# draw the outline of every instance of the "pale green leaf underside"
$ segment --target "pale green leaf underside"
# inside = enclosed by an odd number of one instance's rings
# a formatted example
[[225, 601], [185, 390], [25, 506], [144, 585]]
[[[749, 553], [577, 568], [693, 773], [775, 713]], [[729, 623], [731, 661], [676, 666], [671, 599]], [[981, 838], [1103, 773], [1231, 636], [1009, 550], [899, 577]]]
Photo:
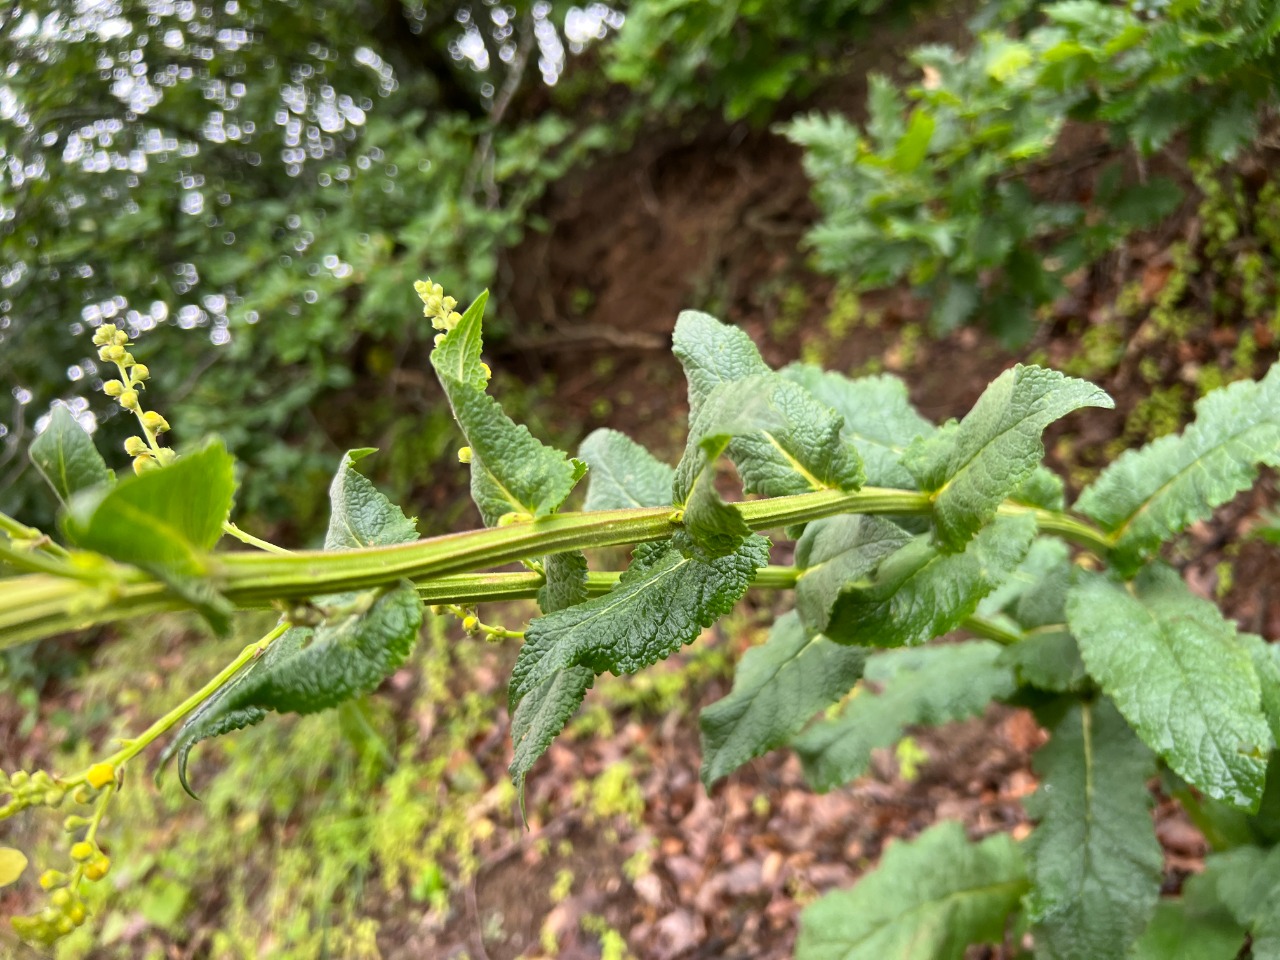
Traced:
[[1255, 810], [1263, 790], [1267, 753], [1272, 745], [1271, 732], [1261, 709], [1259, 680], [1247, 649], [1213, 604], [1192, 595], [1175, 570], [1162, 566], [1144, 568], [1129, 589], [1098, 574], [1083, 576], [1067, 597], [1068, 621], [1090, 675], [1110, 695], [1139, 736], [1183, 778], [1212, 797]]
[[901, 463], [901, 456], [914, 439], [932, 434], [937, 428], [911, 406], [905, 384], [898, 378], [888, 374], [851, 379], [837, 372], [824, 370], [811, 365], [796, 363], [782, 369], [779, 374], [801, 386], [820, 402], [834, 410], [845, 419], [841, 435], [855, 446], [864, 463], [867, 485], [904, 489], [916, 489], [916, 480]]
[[803, 911], [795, 960], [961, 960], [971, 944], [998, 942], [1003, 938], [1006, 924], [1027, 884], [1019, 849], [1008, 836], [999, 833], [977, 844], [968, 841], [960, 824], [943, 821], [909, 842], [897, 842], [888, 849], [877, 868], [850, 889], [828, 894]]
[[1232, 917], [1220, 913], [1198, 914], [1189, 909], [1183, 901], [1167, 900], [1158, 904], [1151, 922], [1128, 956], [1132, 960], [1237, 960], [1244, 943], [1245, 931]]
[[882, 561], [872, 577], [847, 584], [834, 601], [825, 633], [836, 642], [889, 647], [924, 643], [953, 629], [976, 610], [980, 601], [1012, 574], [1029, 550], [1037, 529], [1031, 515], [1001, 517], [983, 529], [961, 553], [942, 553], [927, 534], [918, 536]]
[[847, 584], [871, 577], [882, 560], [911, 542], [911, 535], [886, 519], [868, 515], [846, 514], [813, 522], [807, 525], [796, 546], [795, 563], [802, 571], [795, 588], [796, 609], [803, 623], [811, 630], [821, 632], [829, 626], [833, 604]]
[[1154, 758], [1107, 699], [1072, 704], [1052, 728], [1050, 742], [1036, 754], [1035, 765], [1041, 776], [1041, 787], [1027, 803], [1028, 815], [1039, 821], [1026, 846], [1032, 888], [1027, 901], [1038, 957], [1047, 960], [1122, 960], [1149, 922], [1160, 894], [1163, 859], [1150, 814], [1151, 798], [1144, 784], [1155, 771]]
[[1254, 484], [1259, 465], [1280, 466], [1280, 365], [1274, 366], [1262, 381], [1240, 381], [1210, 393], [1197, 403], [1195, 421], [1180, 434], [1162, 437], [1142, 448], [1121, 454], [1079, 498], [1077, 508], [1100, 524], [1115, 537], [1114, 561], [1130, 567], [1153, 552], [1159, 545], [1194, 522], [1208, 518], [1214, 509]]
[[1106, 393], [1090, 383], [1039, 367], [1018, 365], [992, 382], [963, 421], [949, 423], [932, 435], [915, 441], [904, 455], [903, 464], [916, 478], [921, 489], [933, 494], [935, 520], [940, 540], [951, 549], [959, 549], [994, 515], [999, 505], [1031, 475], [1044, 456], [1041, 434], [1050, 423], [1083, 406], [1112, 408], [1113, 403]]
[[865, 649], [836, 645], [803, 625], [798, 615], [793, 611], [776, 620], [765, 644], [748, 649], [736, 668], [733, 688], [729, 695], [702, 710], [700, 719], [703, 759], [701, 777], [707, 786], [751, 760], [783, 744], [819, 712], [847, 693], [860, 677], [867, 654]]
[[590, 466], [584, 510], [592, 511], [663, 506], [670, 504], [674, 468], [656, 458], [645, 448], [620, 432], [607, 429], [599, 429], [588, 435], [579, 448], [579, 458]]
[[1011, 671], [1000, 663], [1001, 647], [987, 640], [898, 650], [875, 654], [868, 659], [865, 670], [866, 685], [858, 691], [838, 718], [819, 722], [791, 742], [803, 765], [806, 779], [815, 790], [826, 791], [852, 781], [867, 771], [873, 749], [894, 745], [902, 736], [905, 728], [912, 725], [937, 725], [981, 715], [992, 700], [1010, 695], [1015, 688]]
[[767, 563], [769, 543], [764, 537], [751, 536], [731, 555], [709, 560], [687, 557], [673, 541], [638, 546], [630, 566], [610, 593], [531, 621], [512, 674], [510, 696], [512, 706], [557, 672], [581, 664], [596, 672], [630, 673], [657, 662], [698, 637], [702, 631], [730, 609], [747, 589], [757, 569]]
[[53, 490], [61, 502], [65, 504], [79, 491], [115, 480], [89, 435], [63, 403], [53, 405], [48, 425], [31, 444], [28, 455], [31, 462]]

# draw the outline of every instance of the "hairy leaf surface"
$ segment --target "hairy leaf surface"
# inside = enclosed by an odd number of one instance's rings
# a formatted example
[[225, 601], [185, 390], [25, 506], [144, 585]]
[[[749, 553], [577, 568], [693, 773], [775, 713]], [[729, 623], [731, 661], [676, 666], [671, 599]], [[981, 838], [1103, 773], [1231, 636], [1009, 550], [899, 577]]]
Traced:
[[89, 435], [72, 414], [65, 404], [58, 403], [53, 406], [47, 427], [32, 442], [28, 451], [28, 458], [64, 505], [79, 491], [115, 481], [115, 476], [108, 468]]
[[1008, 836], [1000, 833], [975, 844], [967, 839], [961, 824], [943, 821], [911, 841], [893, 843], [876, 869], [850, 889], [828, 894], [803, 911], [795, 958], [804, 960], [961, 960], [971, 944], [1001, 942], [1006, 924], [1027, 884], [1020, 851]]
[[749, 532], [736, 507], [724, 503], [714, 486], [715, 462], [727, 450], [741, 475], [744, 491], [777, 497], [824, 489], [855, 490], [862, 483], [862, 469], [855, 449], [840, 438], [841, 418], [812, 399], [799, 387], [771, 373], [719, 384], [706, 395], [693, 422], [686, 451], [676, 469], [673, 485], [673, 502], [684, 509], [684, 523], [694, 540], [711, 553], [722, 554]]
[[1083, 576], [1066, 600], [1068, 620], [1089, 673], [1110, 696], [1141, 738], [1183, 778], [1212, 797], [1255, 810], [1263, 791], [1267, 753], [1272, 745], [1271, 732], [1261, 709], [1259, 680], [1248, 651], [1214, 604], [1193, 596], [1175, 570], [1159, 565], [1143, 569], [1129, 589], [1099, 574]]
[[1028, 552], [1036, 532], [1035, 520], [1027, 514], [1000, 518], [982, 530], [961, 553], [943, 553], [928, 535], [920, 535], [881, 561], [872, 577], [846, 585], [834, 601], [825, 633], [836, 642], [889, 647], [924, 643], [953, 629], [976, 610], [980, 600], [1008, 578]]
[[921, 489], [933, 494], [939, 539], [950, 549], [959, 549], [994, 516], [1001, 502], [1030, 477], [1044, 455], [1041, 433], [1050, 423], [1083, 406], [1113, 407], [1110, 397], [1094, 385], [1041, 367], [1018, 365], [992, 382], [963, 421], [948, 423], [932, 435], [913, 442], [902, 461], [916, 478]]
[[324, 544], [324, 550], [343, 550], [416, 541], [418, 535], [415, 523], [378, 491], [373, 483], [355, 469], [355, 464], [376, 451], [372, 448], [362, 448], [346, 452], [330, 486], [329, 495], [331, 514]]
[[1253, 485], [1260, 465], [1280, 466], [1280, 365], [1275, 365], [1262, 381], [1240, 381], [1210, 393], [1197, 402], [1195, 420], [1179, 435], [1163, 436], [1142, 448], [1121, 454], [1079, 498], [1077, 508], [1107, 529], [1115, 539], [1112, 561], [1130, 570], [1164, 542], [1194, 522], [1208, 518], [1214, 509]]
[[1040, 788], [1026, 804], [1029, 815], [1040, 822], [1026, 844], [1032, 888], [1027, 900], [1038, 956], [1051, 960], [1122, 960], [1149, 922], [1159, 897], [1164, 859], [1150, 814], [1151, 799], [1144, 783], [1156, 771], [1153, 757], [1109, 701], [1102, 699], [1092, 703], [1073, 703], [1052, 727], [1050, 742], [1036, 754], [1035, 765], [1042, 778]]
[[1250, 956], [1255, 960], [1280, 960], [1280, 911], [1275, 910], [1280, 898], [1280, 844], [1265, 850], [1255, 847], [1242, 847], [1208, 857], [1202, 882], [1213, 884], [1215, 895], [1226, 907], [1236, 921], [1248, 931], [1252, 939]]
[[642, 545], [634, 551], [632, 563], [612, 592], [531, 621], [511, 676], [510, 701], [512, 706], [557, 672], [582, 664], [596, 672], [630, 673], [657, 662], [698, 637], [701, 631], [730, 609], [747, 589], [757, 569], [767, 563], [769, 543], [764, 537], [751, 536], [729, 556], [707, 560], [685, 556], [674, 541]]
[[584, 509], [588, 511], [664, 506], [670, 504], [674, 468], [656, 458], [645, 448], [620, 432], [607, 429], [598, 429], [586, 437], [579, 449], [579, 456], [590, 468]]
[[596, 672], [588, 666], [576, 665], [556, 671], [531, 688], [515, 707], [511, 720], [511, 734], [514, 751], [509, 773], [523, 804], [523, 788], [528, 772], [563, 729], [566, 723], [577, 711], [594, 682]]
[[865, 676], [868, 686], [859, 690], [839, 717], [816, 724], [791, 742], [804, 767], [806, 779], [815, 790], [826, 791], [852, 781], [866, 771], [873, 749], [897, 743], [907, 725], [937, 725], [982, 714], [993, 699], [1010, 695], [1015, 688], [1011, 671], [1000, 663], [1001, 647], [987, 640], [876, 653], [866, 661]]
[[776, 620], [765, 644], [748, 649], [736, 668], [733, 688], [730, 694], [703, 710], [700, 719], [702, 738], [702, 780], [707, 786], [749, 761], [783, 744], [820, 711], [840, 699], [860, 678], [867, 655], [865, 649], [836, 645], [803, 624], [794, 610]]
[[506, 415], [497, 401], [485, 392], [489, 376], [480, 358], [482, 344], [481, 325], [486, 296], [482, 296], [471, 305], [456, 326], [446, 334], [432, 352], [431, 361], [471, 451], [471, 493], [486, 525], [496, 525], [504, 515], [515, 513], [539, 517], [553, 513], [563, 502], [586, 471], [585, 464], [539, 442], [525, 426], [516, 424]]

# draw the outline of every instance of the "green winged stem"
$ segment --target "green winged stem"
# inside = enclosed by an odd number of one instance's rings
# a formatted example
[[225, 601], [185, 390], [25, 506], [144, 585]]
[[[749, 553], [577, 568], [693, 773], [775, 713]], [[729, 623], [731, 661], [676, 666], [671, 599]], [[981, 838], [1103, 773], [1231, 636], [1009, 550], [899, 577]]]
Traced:
[[[342, 551], [301, 551], [286, 555], [244, 551], [210, 555], [207, 574], [222, 595], [238, 609], [263, 608], [278, 600], [302, 599], [319, 594], [376, 587], [404, 579], [414, 581], [426, 602], [475, 602], [513, 598], [514, 580], [487, 581], [480, 571], [532, 557], [573, 550], [632, 544], [668, 538], [682, 528], [667, 507], [557, 514], [531, 522], [446, 535], [408, 543], [366, 547]], [[191, 606], [154, 577], [134, 567], [80, 554], [66, 561], [47, 555], [39, 556], [42, 572], [0, 580], [0, 649], [72, 630]], [[739, 502], [736, 506], [749, 528], [758, 531], [785, 527], [840, 514], [923, 515], [931, 510], [927, 495], [911, 490], [865, 487], [851, 494], [833, 490]], [[1006, 502], [1000, 514], [1032, 514], [1042, 532], [1055, 533], [1105, 558], [1106, 536], [1100, 530], [1071, 515]]]

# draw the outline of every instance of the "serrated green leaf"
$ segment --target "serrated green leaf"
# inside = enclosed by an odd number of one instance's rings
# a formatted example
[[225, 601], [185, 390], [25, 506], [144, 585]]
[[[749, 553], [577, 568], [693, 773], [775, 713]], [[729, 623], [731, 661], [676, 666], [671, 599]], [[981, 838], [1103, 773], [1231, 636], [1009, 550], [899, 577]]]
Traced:
[[865, 649], [835, 645], [820, 634], [807, 628], [794, 610], [775, 621], [766, 643], [748, 650], [738, 665], [731, 694], [702, 710], [700, 721], [703, 758], [701, 776], [706, 787], [751, 760], [783, 744], [820, 711], [840, 699], [860, 678], [867, 655]]
[[1112, 408], [1112, 400], [1095, 385], [1041, 367], [1017, 365], [992, 382], [963, 421], [949, 423], [932, 435], [914, 442], [903, 457], [903, 465], [915, 476], [921, 489], [933, 494], [935, 520], [940, 540], [951, 549], [960, 549], [995, 513], [1000, 504], [1030, 476], [1044, 455], [1041, 433], [1050, 423], [1083, 406]]
[[268, 647], [266, 652], [188, 719], [162, 756], [161, 763], [177, 755], [181, 784], [189, 790], [186, 770], [191, 749], [201, 741], [260, 722], [268, 711], [308, 714], [325, 710], [363, 693], [370, 692], [407, 660], [422, 623], [422, 606], [412, 582], [404, 581], [392, 589], [327, 598], [332, 604], [343, 608], [318, 628], [291, 628]]
[[1029, 550], [1036, 533], [1035, 520], [1028, 515], [1001, 517], [981, 531], [961, 553], [942, 553], [927, 534], [918, 536], [882, 561], [871, 578], [846, 584], [833, 603], [826, 633], [836, 642], [886, 647], [921, 644], [954, 628], [975, 611], [980, 601], [1014, 572]]
[[612, 592], [531, 621], [512, 673], [510, 699], [512, 707], [555, 674], [581, 664], [596, 672], [630, 673], [661, 660], [697, 638], [703, 629], [730, 610], [747, 589], [757, 569], [767, 563], [769, 542], [763, 537], [751, 536], [730, 556], [707, 560], [685, 556], [674, 542], [641, 545], [634, 553], [632, 563]]
[[918, 106], [912, 112], [906, 130], [894, 149], [892, 164], [896, 171], [903, 174], [909, 174], [918, 169], [927, 155], [936, 125], [934, 117], [922, 106]]
[[324, 545], [324, 550], [342, 550], [409, 542], [418, 539], [417, 527], [365, 477], [355, 469], [355, 464], [376, 451], [372, 447], [347, 451], [329, 488], [330, 518]]
[[810, 365], [795, 363], [781, 370], [780, 375], [802, 386], [820, 402], [834, 410], [844, 418], [842, 436], [854, 445], [863, 460], [867, 483], [874, 486], [907, 489], [916, 489], [916, 480], [899, 460], [913, 440], [932, 434], [937, 428], [911, 406], [905, 384], [893, 375], [870, 376], [854, 379]]
[[911, 542], [911, 535], [890, 521], [875, 516], [848, 514], [809, 523], [796, 545], [795, 563], [802, 571], [795, 588], [796, 609], [803, 623], [816, 633], [825, 630], [830, 622], [832, 607], [843, 588], [851, 582], [870, 577], [882, 560]]
[[1260, 382], [1241, 381], [1210, 393], [1196, 404], [1196, 419], [1181, 434], [1162, 437], [1137, 450], [1128, 451], [1111, 463], [1077, 501], [1076, 508], [1103, 526], [1115, 540], [1111, 561], [1123, 569], [1132, 569], [1164, 542], [1194, 522], [1208, 518], [1214, 509], [1255, 483], [1259, 465], [1280, 466], [1280, 365], [1275, 365]]
[[992, 700], [1010, 695], [1015, 688], [1011, 671], [999, 662], [1001, 647], [986, 640], [877, 653], [868, 659], [865, 670], [866, 687], [859, 690], [838, 718], [816, 724], [791, 743], [803, 765], [806, 779], [815, 790], [826, 791], [852, 781], [866, 771], [873, 749], [897, 743], [907, 725], [936, 725], [980, 715]]
[[1193, 596], [1176, 571], [1161, 565], [1144, 568], [1129, 589], [1099, 574], [1082, 575], [1067, 597], [1068, 622], [1089, 673], [1115, 702], [1141, 739], [1189, 783], [1213, 797], [1255, 810], [1263, 792], [1267, 753], [1272, 745], [1271, 733], [1261, 709], [1259, 680], [1248, 651], [1214, 604]]
[[1029, 815], [1039, 821], [1026, 846], [1032, 888], [1026, 899], [1038, 956], [1050, 960], [1121, 960], [1146, 927], [1154, 911], [1160, 892], [1163, 858], [1150, 814], [1151, 798], [1144, 784], [1155, 771], [1154, 759], [1108, 700], [1072, 704], [1052, 727], [1050, 742], [1035, 755], [1035, 767], [1041, 777], [1040, 788], [1026, 804]]
[[1012, 669], [1020, 684], [1055, 693], [1082, 692], [1088, 685], [1088, 677], [1074, 637], [1066, 629], [1032, 633], [1017, 643], [1004, 649], [1000, 662]]
[[670, 504], [674, 468], [653, 456], [648, 450], [625, 435], [614, 430], [599, 429], [588, 435], [579, 448], [579, 456], [590, 468], [584, 509], [589, 511], [664, 506]]
[[471, 451], [471, 493], [486, 525], [493, 526], [506, 514], [524, 514], [534, 517], [547, 516], [559, 507], [585, 473], [585, 464], [539, 442], [525, 427], [510, 420], [497, 401], [485, 392], [489, 375], [480, 359], [483, 309], [488, 295], [483, 295], [472, 304], [455, 327], [445, 335], [432, 351], [431, 361]]
[[969, 945], [1002, 941], [1006, 924], [1027, 884], [1019, 849], [1007, 835], [997, 834], [975, 844], [968, 840], [960, 823], [943, 821], [909, 842], [897, 842], [887, 850], [878, 867], [848, 890], [828, 894], [803, 911], [796, 960], [962, 960]]
[[688, 445], [673, 477], [672, 502], [684, 511], [684, 525], [697, 544], [716, 556], [731, 550], [749, 531], [736, 508], [723, 502], [714, 486], [714, 467], [719, 457], [727, 451], [737, 467], [745, 491], [773, 497], [825, 489], [854, 490], [862, 483], [862, 470], [855, 450], [840, 438], [842, 418], [815, 401], [802, 388], [770, 372], [716, 385], [704, 398], [691, 425]]
[[537, 760], [546, 750], [580, 706], [595, 679], [595, 672], [589, 667], [578, 665], [557, 671], [533, 687], [520, 701], [513, 712], [511, 722], [511, 733], [514, 751], [509, 773], [523, 803], [523, 787], [527, 775]]
[[52, 489], [60, 501], [65, 505], [78, 492], [95, 486], [115, 482], [115, 476], [108, 468], [89, 435], [64, 404], [58, 403], [52, 408], [48, 425], [31, 443], [28, 453], [30, 461]]
[[549, 613], [575, 605], [588, 599], [587, 585], [588, 563], [582, 551], [570, 551], [549, 556], [544, 559], [544, 572], [545, 582], [538, 592], [537, 601], [543, 613]]
[[1008, 496], [1013, 502], [1054, 511], [1062, 511], [1065, 507], [1065, 485], [1062, 478], [1044, 466], [1039, 466]]

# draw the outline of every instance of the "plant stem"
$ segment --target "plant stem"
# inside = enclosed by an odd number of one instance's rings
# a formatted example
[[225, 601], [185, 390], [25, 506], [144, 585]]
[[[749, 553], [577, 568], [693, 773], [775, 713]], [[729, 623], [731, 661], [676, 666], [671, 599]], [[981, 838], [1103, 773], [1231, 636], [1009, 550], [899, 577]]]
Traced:
[[224, 532], [246, 544], [267, 552], [283, 555], [292, 555], [292, 551], [261, 539], [243, 530], [231, 521], [225, 521], [222, 527]]

